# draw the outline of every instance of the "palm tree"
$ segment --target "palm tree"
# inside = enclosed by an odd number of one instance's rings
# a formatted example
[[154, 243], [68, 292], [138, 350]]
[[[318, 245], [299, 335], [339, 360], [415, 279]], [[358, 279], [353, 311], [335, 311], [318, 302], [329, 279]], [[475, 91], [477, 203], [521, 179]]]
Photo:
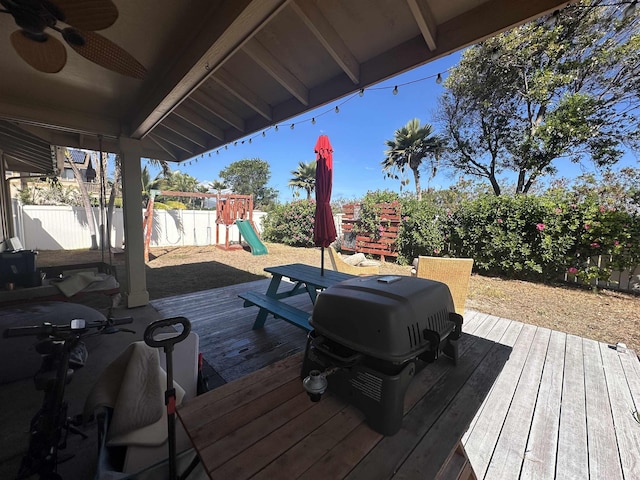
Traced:
[[143, 207], [147, 207], [146, 206], [151, 195], [151, 190], [164, 190], [168, 189], [168, 183], [164, 172], [159, 173], [156, 177], [152, 179], [148, 167], [145, 165], [142, 170], [141, 175], [141, 182], [143, 202]]
[[227, 186], [222, 180], [213, 180], [215, 181], [210, 182], [209, 187], [210, 189], [215, 191], [217, 194], [221, 194], [222, 190], [226, 190]]
[[421, 201], [420, 166], [425, 158], [431, 157], [430, 179], [435, 176], [440, 156], [446, 147], [444, 138], [433, 134], [433, 128], [430, 124], [420, 125], [420, 120], [416, 118], [411, 120], [403, 127], [395, 131], [394, 140], [387, 140], [386, 144], [388, 148], [385, 152], [386, 158], [381, 162], [383, 171], [388, 178], [400, 179], [396, 172], [404, 173], [406, 166], [413, 171], [417, 198]]
[[291, 171], [293, 178], [289, 180], [288, 185], [293, 189], [298, 189], [305, 190], [307, 194], [307, 200], [311, 199], [311, 195], [315, 189], [316, 165], [316, 159], [308, 163], [300, 162], [296, 170]]

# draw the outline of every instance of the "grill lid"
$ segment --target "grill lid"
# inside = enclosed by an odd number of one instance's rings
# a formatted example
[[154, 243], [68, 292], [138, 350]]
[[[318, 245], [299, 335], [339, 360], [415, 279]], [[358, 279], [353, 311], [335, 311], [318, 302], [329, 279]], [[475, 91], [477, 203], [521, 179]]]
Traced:
[[335, 285], [323, 291], [318, 297], [314, 307], [310, 323], [318, 333], [361, 353], [395, 363], [400, 363], [415, 357], [426, 350], [433, 349], [434, 338], [445, 339], [455, 327], [448, 314], [454, 311], [453, 301], [448, 287], [443, 283], [410, 276], [385, 276], [377, 275], [351, 279]]

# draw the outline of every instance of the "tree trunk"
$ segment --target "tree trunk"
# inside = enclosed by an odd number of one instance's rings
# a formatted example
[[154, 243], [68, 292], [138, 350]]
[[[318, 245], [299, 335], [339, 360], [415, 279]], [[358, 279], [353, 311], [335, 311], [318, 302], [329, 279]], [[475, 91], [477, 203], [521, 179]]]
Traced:
[[420, 183], [420, 174], [418, 168], [412, 168], [414, 175], [415, 186], [416, 190], [416, 195], [419, 202], [422, 198], [422, 195]]
[[65, 155], [77, 181], [86, 215], [88, 227], [89, 227], [91, 238], [91, 250], [98, 250], [98, 245], [96, 231], [96, 222], [94, 213], [91, 204], [90, 199], [84, 180], [80, 171], [74, 161], [67, 155]]

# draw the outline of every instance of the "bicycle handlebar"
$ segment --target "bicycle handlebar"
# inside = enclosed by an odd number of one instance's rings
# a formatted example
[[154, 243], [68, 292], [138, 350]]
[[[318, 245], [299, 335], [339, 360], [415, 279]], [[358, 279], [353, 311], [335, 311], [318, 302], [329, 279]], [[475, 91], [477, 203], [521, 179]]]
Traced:
[[2, 337], [7, 338], [23, 336], [45, 336], [60, 337], [73, 332], [81, 334], [86, 333], [92, 329], [106, 329], [113, 326], [128, 324], [133, 322], [133, 317], [124, 317], [120, 318], [114, 318], [105, 320], [86, 322], [83, 328], [73, 328], [73, 322], [68, 324], [57, 325], [46, 322], [41, 325], [18, 327], [13, 327], [5, 329]]

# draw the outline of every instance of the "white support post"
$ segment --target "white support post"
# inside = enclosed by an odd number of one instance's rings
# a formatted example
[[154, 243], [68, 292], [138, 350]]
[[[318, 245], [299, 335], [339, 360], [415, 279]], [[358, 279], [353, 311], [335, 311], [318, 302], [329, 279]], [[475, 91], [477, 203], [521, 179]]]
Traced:
[[120, 138], [122, 182], [123, 186], [123, 208], [127, 289], [125, 295], [127, 308], [143, 306], [149, 304], [149, 296], [146, 286], [146, 270], [143, 252], [144, 248], [141, 181], [141, 159], [140, 155], [141, 149], [139, 140]]

